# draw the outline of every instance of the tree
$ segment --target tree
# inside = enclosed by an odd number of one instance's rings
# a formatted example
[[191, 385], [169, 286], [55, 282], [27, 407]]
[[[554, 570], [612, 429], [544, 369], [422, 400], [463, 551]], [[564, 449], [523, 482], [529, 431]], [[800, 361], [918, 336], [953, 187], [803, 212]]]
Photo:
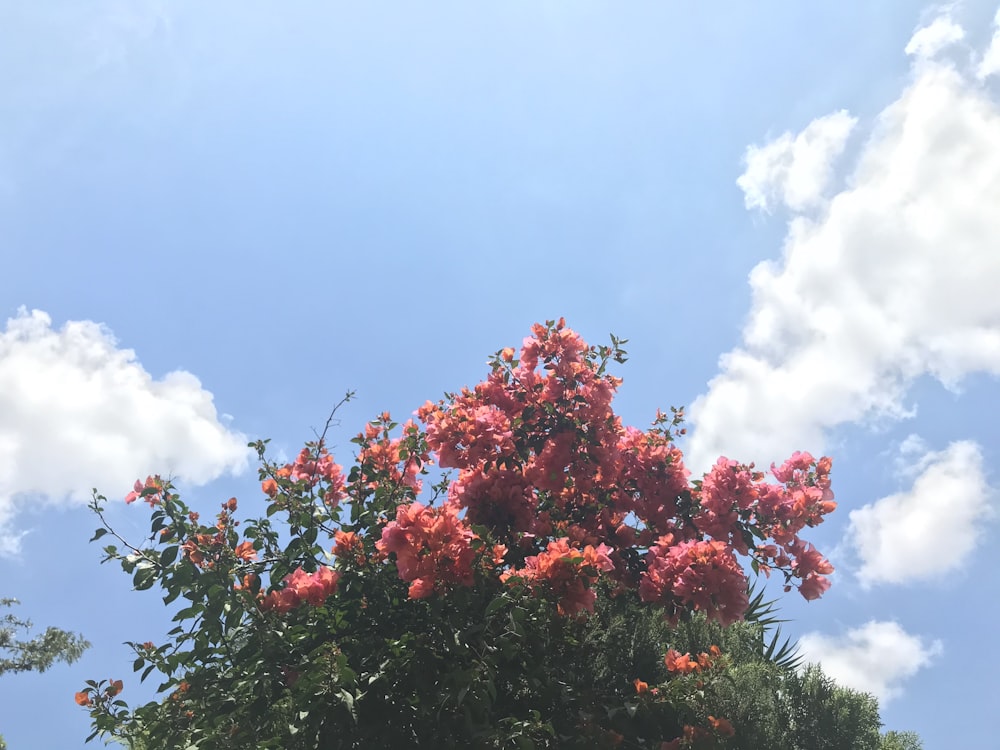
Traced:
[[882, 738], [879, 750], [922, 750], [923, 746], [919, 736], [913, 732], [904, 732], [888, 731]]
[[815, 664], [802, 669], [795, 646], [775, 632], [775, 602], [764, 601], [763, 592], [751, 593], [751, 605], [744, 620], [725, 627], [696, 615], [673, 627], [654, 612], [634, 605], [604, 601], [588, 624], [588, 646], [579, 651], [597, 675], [633, 670], [646, 673], [662, 668], [662, 643], [687, 653], [699, 653], [718, 643], [728, 662], [715, 691], [704, 696], [704, 709], [714, 716], [725, 716], [735, 729], [724, 747], [733, 750], [921, 750], [917, 734], [890, 732], [880, 736], [881, 721], [874, 696], [837, 685]]
[[[53, 627], [47, 628], [43, 634], [24, 640], [17, 639], [20, 633], [30, 633], [32, 626], [30, 621], [21, 619], [10, 612], [0, 617], [0, 675], [32, 671], [43, 672], [59, 661], [69, 664], [77, 660], [90, 645], [82, 636]], [[17, 600], [12, 598], [0, 598], [0, 607], [9, 608], [17, 604]], [[5, 750], [6, 744], [0, 736], [0, 750]]]
[[[17, 640], [17, 634], [22, 631], [30, 633], [32, 622], [20, 619], [10, 612], [0, 618], [0, 675], [30, 671], [44, 672], [59, 660], [68, 664], [77, 661], [90, 644], [80, 636], [54, 627], [47, 628], [43, 634], [26, 640]], [[11, 607], [19, 603], [15, 598], [1, 598], [0, 607]]]
[[[627, 650], [601, 639], [600, 618], [642, 609], [675, 626], [700, 615], [725, 626], [741, 619], [750, 604], [741, 555], [756, 572], [778, 572], [808, 600], [822, 595], [832, 566], [799, 534], [833, 510], [829, 459], [797, 453], [770, 474], [724, 458], [693, 483], [674, 440], [683, 413], [658, 414], [649, 430], [625, 427], [610, 406], [621, 381], [606, 371], [626, 359], [621, 340], [591, 348], [561, 321], [536, 326], [519, 353], [508, 347], [495, 354], [485, 381], [418, 409], [418, 420], [399, 425], [385, 412], [354, 438], [356, 458], [346, 473], [327, 450], [328, 426], [291, 463], [270, 462], [265, 441], [258, 442], [261, 488], [268, 502], [265, 517], [236, 520], [237, 498], [227, 499], [209, 524], [183, 502], [171, 481], [154, 475], [138, 482], [125, 501], [145, 500], [151, 507], [150, 537], [135, 545], [119, 536], [104, 518], [105, 497], [96, 494], [92, 506], [102, 523], [94, 538], [110, 537], [104, 560], [119, 562], [139, 591], [160, 586], [178, 624], [165, 644], [134, 643], [136, 672], [160, 674], [162, 699], [131, 709], [121, 697], [122, 680], [89, 681], [76, 700], [91, 712], [94, 733], [128, 742], [154, 737], [156, 746], [197, 748], [514, 747], [720, 748], [734, 729], [727, 718], [708, 712], [709, 696], [724, 694], [729, 658], [717, 644], [683, 654], [667, 641]], [[433, 480], [431, 465], [456, 471]]]

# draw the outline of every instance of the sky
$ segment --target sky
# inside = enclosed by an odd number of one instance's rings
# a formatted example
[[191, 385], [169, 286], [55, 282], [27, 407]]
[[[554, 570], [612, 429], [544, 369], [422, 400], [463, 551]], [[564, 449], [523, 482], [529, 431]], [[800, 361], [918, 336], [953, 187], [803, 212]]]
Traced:
[[744, 3], [576, 2], [293, 3], [108, 0], [0, 1], [0, 534], [0, 594], [20, 599], [19, 615], [83, 633], [94, 645], [76, 665], [0, 679], [0, 729], [12, 750], [82, 749], [90, 721], [72, 699], [86, 679], [124, 678], [126, 699], [152, 697], [132, 676], [129, 641], [158, 640], [171, 624], [156, 592], [139, 592], [87, 542], [98, 522], [85, 507], [94, 487], [110, 498], [109, 520], [122, 535], [142, 536], [144, 509], [118, 502], [138, 476], [173, 474], [189, 502], [206, 512], [235, 494], [248, 514], [264, 508], [247, 441], [268, 437], [276, 457], [294, 454], [348, 389], [357, 391], [331, 434], [335, 449], [381, 410], [406, 417], [423, 402], [482, 379], [488, 355], [525, 337], [534, 322], [562, 316], [591, 343], [629, 338], [617, 409], [627, 424], [647, 425], [660, 407], [687, 406], [690, 432], [683, 445], [691, 468], [705, 470], [720, 454], [766, 466], [798, 449], [833, 456], [838, 510], [809, 537], [837, 566], [831, 590], [818, 602], [783, 596], [781, 610], [805, 654], [842, 683], [877, 695], [886, 729], [918, 731], [928, 750], [993, 746], [1000, 642], [994, 636], [1000, 582], [987, 570], [997, 537], [1000, 323], [1000, 15], [995, 2]]

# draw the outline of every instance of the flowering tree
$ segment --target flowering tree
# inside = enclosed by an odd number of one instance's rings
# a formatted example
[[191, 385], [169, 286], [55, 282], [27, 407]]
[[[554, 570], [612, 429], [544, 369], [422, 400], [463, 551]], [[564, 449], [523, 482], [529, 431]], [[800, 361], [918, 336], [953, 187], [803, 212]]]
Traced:
[[[713, 690], [728, 660], [718, 648], [684, 654], [664, 644], [659, 665], [633, 664], [600, 676], [589, 670], [584, 646], [594, 608], [642, 604], [674, 624], [697, 612], [723, 625], [742, 619], [749, 603], [742, 556], [756, 573], [778, 572], [808, 600], [822, 595], [833, 567], [799, 534], [835, 508], [829, 481], [830, 461], [799, 453], [771, 471], [773, 482], [750, 466], [723, 458], [701, 479], [692, 482], [675, 441], [682, 414], [658, 414], [649, 430], [624, 426], [611, 405], [621, 381], [607, 372], [609, 364], [626, 360], [621, 340], [591, 348], [561, 320], [535, 326], [518, 354], [510, 347], [495, 354], [485, 381], [417, 409], [418, 420], [399, 425], [384, 413], [357, 435], [354, 463], [346, 471], [327, 450], [326, 430], [284, 466], [267, 460], [265, 441], [257, 443], [266, 516], [236, 520], [237, 499], [229, 499], [207, 525], [160, 476], [138, 482], [126, 501], [145, 500], [152, 509], [150, 538], [135, 546], [120, 537], [103, 518], [104, 498], [96, 495], [92, 507], [103, 521], [94, 538], [113, 537], [104, 559], [119, 561], [139, 589], [161, 586], [166, 604], [182, 603], [167, 643], [134, 643], [136, 672], [161, 675], [161, 700], [131, 709], [120, 697], [120, 681], [90, 682], [76, 697], [92, 714], [94, 734], [165, 747], [346, 748], [413, 744], [438, 747], [715, 747], [734, 731], [727, 719], [706, 713], [704, 696]], [[433, 466], [453, 470], [434, 483]]]

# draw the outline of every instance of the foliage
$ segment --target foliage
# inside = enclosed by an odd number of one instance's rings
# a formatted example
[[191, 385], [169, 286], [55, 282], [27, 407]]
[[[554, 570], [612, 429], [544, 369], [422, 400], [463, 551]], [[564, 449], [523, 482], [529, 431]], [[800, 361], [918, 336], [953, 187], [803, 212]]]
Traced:
[[913, 732], [904, 732], [888, 731], [882, 738], [879, 750], [922, 750], [923, 746], [919, 736]]
[[[27, 620], [23, 620], [8, 612], [0, 618], [0, 675], [10, 673], [14, 674], [29, 671], [44, 672], [59, 660], [68, 664], [77, 661], [90, 644], [79, 635], [53, 627], [47, 628], [43, 634], [21, 641], [16, 637], [22, 632], [29, 633], [33, 624]], [[0, 598], [0, 607], [9, 608], [18, 603], [14, 598]], [[7, 744], [0, 735], [0, 750], [6, 750]]]
[[[18, 640], [17, 635], [20, 631], [29, 632], [33, 626], [30, 621], [19, 619], [10, 612], [0, 618], [0, 675], [30, 671], [44, 672], [58, 661], [72, 663], [78, 659], [90, 644], [80, 636], [54, 627], [49, 627], [40, 635], [24, 640]], [[18, 603], [14, 598], [2, 598], [0, 602], [0, 607], [10, 607]]]
[[[119, 562], [139, 591], [160, 586], [166, 605], [180, 606], [166, 644], [134, 643], [136, 672], [160, 675], [162, 699], [132, 709], [120, 698], [121, 680], [90, 681], [76, 698], [92, 714], [93, 735], [172, 748], [352, 748], [372, 746], [722, 748], [733, 725], [706, 709], [732, 688], [725, 636], [699, 650], [679, 650], [660, 628], [704, 619], [724, 626], [741, 620], [751, 603], [738, 554], [762, 575], [777, 571], [808, 600], [822, 595], [832, 566], [798, 534], [834, 509], [829, 483], [830, 461], [799, 453], [771, 471], [774, 483], [750, 466], [723, 458], [700, 480], [691, 481], [674, 441], [683, 414], [658, 415], [647, 431], [624, 426], [610, 405], [621, 381], [606, 371], [612, 362], [625, 362], [624, 341], [591, 348], [561, 321], [535, 326], [516, 359], [512, 347], [495, 354], [486, 381], [419, 408], [418, 420], [399, 425], [385, 412], [355, 438], [356, 460], [346, 473], [327, 450], [327, 428], [287, 465], [268, 461], [266, 441], [256, 442], [267, 509], [264, 517], [236, 520], [237, 499], [229, 498], [209, 524], [183, 502], [170, 481], [156, 476], [138, 482], [125, 501], [145, 500], [152, 510], [149, 539], [135, 546], [114, 532], [104, 517], [105, 498], [96, 494], [92, 506], [102, 522], [93, 539], [111, 537], [104, 560]], [[432, 464], [457, 471], [430, 486]], [[641, 611], [645, 630], [621, 631]]]
[[716, 690], [704, 696], [704, 710], [711, 715], [727, 717], [736, 732], [724, 747], [737, 750], [921, 750], [919, 739], [915, 733], [889, 732], [881, 736], [877, 701], [870, 695], [837, 685], [814, 664], [800, 670], [794, 645], [785, 640], [781, 646], [791, 657], [775, 661], [777, 634], [767, 632], [778, 622], [773, 602], [764, 601], [763, 592], [751, 593], [752, 606], [744, 621], [723, 627], [698, 614], [673, 627], [652, 612], [634, 604], [599, 606], [588, 624], [587, 649], [580, 650], [585, 662], [592, 659], [592, 671], [599, 676], [632, 671], [647, 675], [662, 667], [661, 644], [667, 643], [679, 651], [698, 653], [717, 643], [728, 658]]

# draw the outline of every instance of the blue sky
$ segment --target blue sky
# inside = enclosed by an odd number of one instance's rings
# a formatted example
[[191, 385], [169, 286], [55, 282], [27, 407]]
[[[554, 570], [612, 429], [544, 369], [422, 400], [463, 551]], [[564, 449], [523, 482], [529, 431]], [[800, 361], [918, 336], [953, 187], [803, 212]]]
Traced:
[[[44, 3], [0, 3], [0, 412], [0, 594], [19, 598], [31, 619], [80, 631], [95, 644], [78, 665], [0, 680], [0, 728], [13, 750], [82, 748], [89, 721], [71, 698], [86, 678], [126, 677], [126, 698], [149, 696], [133, 681], [127, 640], [157, 640], [170, 626], [156, 593], [132, 593], [125, 575], [99, 562], [86, 503], [91, 487], [123, 497], [136, 476], [174, 472], [192, 501], [207, 510], [235, 493], [248, 513], [262, 506], [245, 441], [270, 436], [277, 451], [293, 452], [347, 389], [358, 390], [333, 438], [345, 453], [358, 426], [385, 408], [404, 416], [428, 399], [482, 378], [488, 354], [521, 341], [534, 321], [563, 316], [592, 343], [614, 333], [631, 339], [617, 408], [629, 424], [648, 424], [658, 407], [689, 406], [688, 458], [702, 468], [719, 454], [767, 464], [799, 449], [832, 455], [839, 510], [811, 537], [838, 567], [832, 590], [819, 602], [783, 600], [805, 652], [844, 682], [879, 695], [887, 728], [917, 730], [930, 750], [992, 746], [1000, 646], [992, 636], [1000, 584], [985, 568], [996, 534], [997, 376], [1000, 371], [1000, 46], [993, 3], [970, 1], [937, 8], [906, 0], [860, 4], [572, 2], [295, 4], [48, 0]], [[141, 508], [115, 505], [111, 522], [135, 537], [145, 528]]]

